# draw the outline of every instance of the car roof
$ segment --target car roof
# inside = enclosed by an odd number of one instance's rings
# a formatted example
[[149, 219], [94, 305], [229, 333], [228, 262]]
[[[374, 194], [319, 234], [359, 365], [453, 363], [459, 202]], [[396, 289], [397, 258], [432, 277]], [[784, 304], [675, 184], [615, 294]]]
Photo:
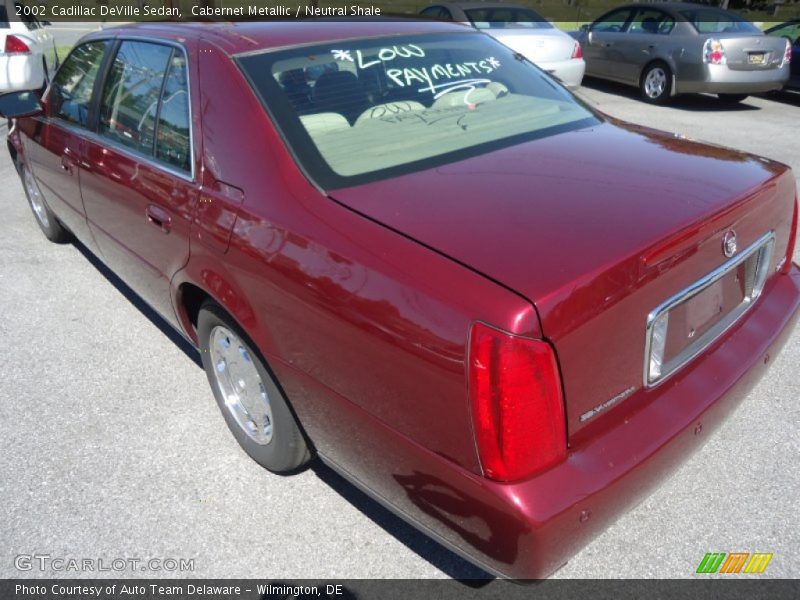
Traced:
[[163, 39], [176, 41], [197, 40], [201, 38], [212, 43], [228, 54], [234, 55], [261, 50], [277, 49], [312, 43], [323, 43], [332, 41], [374, 37], [469, 31], [460, 24], [432, 21], [392, 18], [375, 18], [371, 19], [345, 21], [320, 19], [293, 21], [268, 21], [156, 23], [140, 23], [117, 26], [87, 35], [84, 39], [116, 37], [142, 37]]

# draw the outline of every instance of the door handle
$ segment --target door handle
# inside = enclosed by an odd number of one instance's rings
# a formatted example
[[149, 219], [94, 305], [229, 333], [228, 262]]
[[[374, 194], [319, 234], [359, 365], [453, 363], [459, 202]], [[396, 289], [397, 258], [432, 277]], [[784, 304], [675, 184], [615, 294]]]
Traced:
[[171, 217], [167, 211], [153, 204], [147, 206], [145, 213], [148, 222], [160, 228], [163, 233], [168, 234], [171, 230]]
[[72, 157], [72, 152], [66, 147], [61, 157], [60, 166], [62, 170], [70, 174], [73, 174], [74, 168], [76, 165], [76, 163]]

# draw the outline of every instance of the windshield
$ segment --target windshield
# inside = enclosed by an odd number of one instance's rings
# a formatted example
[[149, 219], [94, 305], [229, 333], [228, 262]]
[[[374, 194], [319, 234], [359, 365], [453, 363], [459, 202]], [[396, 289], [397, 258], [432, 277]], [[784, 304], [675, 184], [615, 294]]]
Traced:
[[458, 33], [351, 40], [238, 57], [238, 62], [308, 175], [324, 189], [348, 186], [425, 169], [528, 140], [597, 123], [597, 119], [555, 81], [509, 49], [481, 33]]
[[721, 10], [710, 8], [700, 8], [702, 9], [682, 10], [681, 15], [689, 21], [700, 34], [723, 33], [761, 33], [760, 29], [750, 22], [743, 19], [731, 13]]
[[541, 16], [530, 9], [501, 7], [503, 8], [482, 8], [465, 10], [466, 15], [474, 26], [479, 29], [508, 29], [515, 28], [538, 29], [549, 29], [554, 27]]

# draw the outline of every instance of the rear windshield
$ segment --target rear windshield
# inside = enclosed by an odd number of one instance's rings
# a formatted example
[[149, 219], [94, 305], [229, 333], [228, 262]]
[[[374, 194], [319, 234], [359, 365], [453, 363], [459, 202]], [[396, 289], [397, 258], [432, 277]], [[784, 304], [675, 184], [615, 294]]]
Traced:
[[546, 74], [509, 49], [481, 33], [459, 33], [352, 40], [238, 57], [239, 63], [308, 175], [324, 189], [343, 187], [422, 170], [517, 143], [594, 124], [596, 117]]
[[710, 8], [700, 8], [702, 9], [682, 10], [680, 14], [691, 23], [698, 32], [702, 34], [721, 33], [760, 33], [761, 30], [757, 28], [754, 24], [726, 11]]
[[554, 27], [541, 16], [532, 10], [520, 8], [482, 8], [465, 10], [466, 15], [474, 26], [479, 29], [550, 29]]

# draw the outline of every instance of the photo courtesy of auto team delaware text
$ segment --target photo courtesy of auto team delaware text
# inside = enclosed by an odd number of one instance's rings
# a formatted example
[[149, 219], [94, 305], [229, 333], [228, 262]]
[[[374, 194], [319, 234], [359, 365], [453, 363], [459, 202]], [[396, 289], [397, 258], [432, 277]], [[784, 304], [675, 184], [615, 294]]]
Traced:
[[[800, 576], [800, 533], [792, 525], [800, 488], [800, 378], [800, 251], [797, 244], [800, 159], [800, 0], [699, 0], [695, 2], [592, 0], [309, 2], [141, 0], [0, 0], [0, 128], [7, 145], [0, 162], [3, 247], [0, 269], [4, 373], [0, 387], [0, 580], [88, 579], [75, 598], [93, 597], [92, 581], [109, 598], [341, 596], [373, 597], [368, 581], [391, 580], [408, 597], [424, 596], [421, 580], [442, 580], [446, 592], [488, 598], [527, 593], [505, 581], [625, 579], [770, 581], [769, 597], [792, 597], [790, 581]], [[170, 579], [162, 590], [102, 588], [140, 578]], [[0, 587], [11, 598], [60, 598], [45, 584], [43, 591]]]

